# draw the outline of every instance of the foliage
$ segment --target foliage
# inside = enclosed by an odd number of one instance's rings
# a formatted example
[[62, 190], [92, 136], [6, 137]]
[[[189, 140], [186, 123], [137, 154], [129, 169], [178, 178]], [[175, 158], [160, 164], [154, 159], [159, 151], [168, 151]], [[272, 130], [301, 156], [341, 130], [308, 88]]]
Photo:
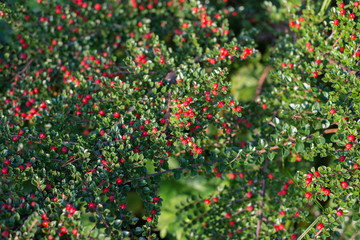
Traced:
[[[2, 174], [0, 182], [0, 228], [2, 238], [23, 239], [158, 239], [168, 231], [178, 238], [201, 239], [299, 239], [356, 237], [359, 224], [359, 186], [357, 132], [359, 118], [358, 63], [360, 55], [358, 29], [358, 2], [345, 3], [343, 7], [340, 2], [293, 1], [245, 3], [177, 1], [63, 1], [9, 1], [0, 4], [0, 49], [1, 99], [0, 150]], [[174, 205], [180, 200], [188, 200], [178, 205], [176, 215], [161, 197], [179, 184], [190, 184], [198, 190], [186, 189], [170, 194]], [[202, 189], [196, 181], [207, 182]], [[237, 89], [244, 85], [249, 87], [246, 91]], [[231, 78], [236, 86], [232, 90]]]

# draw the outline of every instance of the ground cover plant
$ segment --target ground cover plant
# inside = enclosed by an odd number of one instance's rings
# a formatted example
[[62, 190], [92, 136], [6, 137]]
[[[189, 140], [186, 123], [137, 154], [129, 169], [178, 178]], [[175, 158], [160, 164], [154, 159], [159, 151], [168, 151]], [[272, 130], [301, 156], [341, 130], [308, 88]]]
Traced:
[[155, 0], [143, 1], [73, 1], [31, 0], [27, 1], [7, 1], [0, 3], [0, 205], [0, 237], [6, 239], [353, 239], [359, 239], [359, 155], [358, 151], [360, 54], [359, 35], [359, 1], [353, 1], [196, 1], [192, 0], [166, 1]]

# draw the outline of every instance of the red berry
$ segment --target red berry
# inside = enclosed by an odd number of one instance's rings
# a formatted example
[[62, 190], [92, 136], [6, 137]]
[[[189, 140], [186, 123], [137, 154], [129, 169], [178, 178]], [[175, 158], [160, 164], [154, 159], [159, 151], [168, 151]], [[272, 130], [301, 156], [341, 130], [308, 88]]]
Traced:
[[312, 194], [310, 192], [306, 192], [305, 195], [305, 196], [307, 199], [311, 198]]
[[63, 153], [67, 153], [68, 152], [68, 148], [66, 147], [62, 147], [62, 151]]
[[235, 179], [235, 177], [236, 177], [234, 173], [230, 173], [229, 175], [230, 179]]
[[5, 238], [7, 238], [9, 236], [9, 232], [6, 230], [2, 232], [2, 236]]
[[119, 118], [120, 116], [121, 115], [117, 112], [115, 112], [114, 115], [115, 118]]
[[295, 26], [295, 22], [294, 21], [290, 21], [289, 24], [290, 27], [294, 27]]
[[331, 110], [330, 108], [330, 114], [335, 114], [336, 110], [332, 108]]
[[317, 72], [313, 72], [313, 77], [316, 78], [318, 77], [318, 73]]
[[340, 210], [339, 209], [336, 213], [337, 216], [340, 217], [342, 216], [343, 212]]
[[279, 230], [283, 230], [284, 229], [284, 225], [282, 224], [279, 225]]
[[62, 226], [61, 228], [61, 232], [65, 234], [66, 232], [67, 234], [67, 230], [65, 226]]
[[349, 141], [354, 141], [355, 138], [354, 135], [349, 135], [348, 138]]
[[188, 28], [188, 23], [183, 23], [182, 27], [183, 25], [183, 28]]
[[94, 5], [94, 9], [98, 11], [101, 10], [101, 4], [98, 3]]
[[355, 14], [353, 13], [352, 12], [349, 16], [350, 19], [354, 19], [355, 18]]
[[40, 133], [39, 135], [40, 139], [42, 139], [46, 137], [46, 135], [44, 133]]
[[204, 201], [206, 205], [208, 205], [212, 202], [208, 199], [207, 199]]
[[3, 169], [2, 167], [2, 172], [3, 174], [7, 174], [8, 172], [8, 168], [4, 167]]
[[317, 225], [317, 229], [320, 230], [325, 226], [321, 223]]
[[341, 187], [345, 189], [346, 188], [348, 187], [348, 183], [344, 181], [345, 182], [341, 182]]
[[350, 36], [352, 40], [355, 40], [356, 39], [356, 35], [354, 34], [353, 34]]
[[72, 235], [77, 235], [78, 233], [78, 231], [75, 227], [75, 229], [73, 229], [72, 233], [74, 234]]
[[340, 3], [339, 6], [339, 8], [344, 8], [344, 3]]
[[358, 169], [359, 165], [358, 167], [358, 164], [354, 164], [353, 167], [354, 169]]
[[334, 25], [337, 26], [339, 24], [339, 20], [337, 19], [334, 20]]
[[350, 143], [348, 143], [345, 145], [346, 149], [350, 150], [352, 148], [352, 144]]
[[354, 2], [354, 7], [358, 7], [359, 6], [359, 2], [357, 1]]
[[146, 221], [147, 219], [147, 222], [151, 222], [152, 221], [152, 217], [148, 216], [150, 217], [147, 217]]
[[325, 189], [324, 191], [324, 195], [328, 196], [329, 194], [330, 196], [330, 190], [329, 189]]
[[344, 156], [340, 156], [339, 159], [340, 162], [342, 162], [346, 159], [345, 158]]

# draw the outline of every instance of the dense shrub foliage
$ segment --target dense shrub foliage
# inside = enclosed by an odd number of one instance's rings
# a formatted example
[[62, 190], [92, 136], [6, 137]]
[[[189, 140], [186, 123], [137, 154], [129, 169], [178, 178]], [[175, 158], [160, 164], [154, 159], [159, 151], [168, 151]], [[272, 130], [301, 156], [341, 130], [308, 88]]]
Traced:
[[[173, 208], [177, 213], [184, 239], [301, 239], [358, 237], [359, 185], [357, 133], [359, 125], [359, 43], [358, 2], [267, 1], [258, 3], [190, 1], [84, 1], [80, 0], [64, 1], [37, 0], [0, 2], [0, 87], [0, 131], [1, 178], [0, 183], [0, 229], [2, 238], [24, 239], [159, 239], [157, 226], [164, 202], [159, 190], [166, 179], [180, 179], [201, 176], [208, 180], [218, 179], [219, 189], [206, 196], [189, 196], [189, 201]], [[255, 63], [267, 65], [260, 77], [254, 100], [246, 101], [234, 97], [230, 79], [234, 69]], [[141, 218], [130, 206], [133, 192], [140, 198], [143, 209]]]

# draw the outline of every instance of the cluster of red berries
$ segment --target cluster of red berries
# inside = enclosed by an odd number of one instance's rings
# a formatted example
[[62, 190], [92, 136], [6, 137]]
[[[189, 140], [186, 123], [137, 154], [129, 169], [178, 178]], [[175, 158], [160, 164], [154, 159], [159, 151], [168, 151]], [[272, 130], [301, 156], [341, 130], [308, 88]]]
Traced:
[[295, 21], [294, 20], [289, 22], [289, 26], [292, 27], [296, 27], [294, 28], [300, 29], [301, 25], [300, 23], [304, 22], [304, 18], [303, 17], [299, 17], [298, 22], [299, 23], [295, 23]]

